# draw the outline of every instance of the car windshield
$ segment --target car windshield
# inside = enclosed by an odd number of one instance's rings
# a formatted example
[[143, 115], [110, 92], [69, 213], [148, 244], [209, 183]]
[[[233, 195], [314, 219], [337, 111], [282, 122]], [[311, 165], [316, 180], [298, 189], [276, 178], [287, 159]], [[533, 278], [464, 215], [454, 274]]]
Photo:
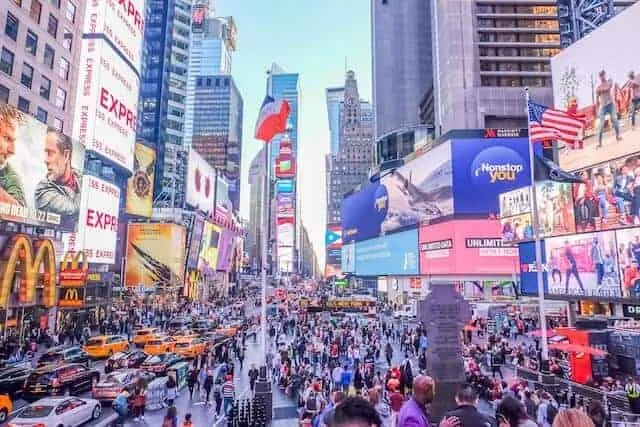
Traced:
[[176, 344], [176, 348], [186, 348], [190, 346], [190, 343], [188, 342], [180, 342]]
[[50, 414], [53, 409], [53, 406], [43, 405], [30, 405], [22, 411], [18, 418], [25, 418], [25, 419], [46, 417]]
[[105, 341], [103, 338], [92, 338], [87, 341], [86, 346], [100, 346], [104, 345]]
[[166, 352], [165, 354], [150, 356], [150, 357], [146, 359], [145, 363], [151, 364], [154, 363], [159, 363], [163, 362], [166, 358]]
[[163, 342], [163, 340], [157, 339], [156, 340], [152, 340], [148, 341], [147, 345], [161, 345]]
[[108, 383], [115, 383], [122, 384], [124, 379], [127, 375], [123, 373], [118, 373], [116, 374], [111, 374], [106, 376], [101, 382]]

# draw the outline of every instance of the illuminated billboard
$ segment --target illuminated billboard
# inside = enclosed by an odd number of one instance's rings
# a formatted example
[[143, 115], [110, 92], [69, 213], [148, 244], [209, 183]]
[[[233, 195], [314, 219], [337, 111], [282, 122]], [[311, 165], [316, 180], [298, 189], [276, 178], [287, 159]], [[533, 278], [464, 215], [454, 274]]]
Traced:
[[626, 42], [632, 34], [637, 33], [637, 26], [640, 21], [640, 4], [636, 3], [620, 13], [591, 33], [562, 51], [551, 59], [553, 89], [556, 108], [584, 115], [586, 121], [584, 129], [583, 148], [572, 150], [567, 147], [561, 147], [559, 154], [559, 166], [565, 170], [574, 171], [607, 160], [626, 156], [640, 151], [640, 129], [633, 129], [637, 115], [638, 101], [633, 88], [640, 83], [640, 71], [635, 44]]
[[127, 180], [126, 213], [146, 217], [152, 216], [153, 194], [153, 186], [155, 174], [156, 155], [155, 150], [140, 143], [136, 143], [135, 148], [133, 176]]
[[78, 223], [81, 201], [81, 186], [85, 157], [84, 147], [78, 142], [46, 126], [30, 116], [7, 104], [0, 103], [0, 174], [0, 220], [58, 228], [62, 231], [75, 231]]
[[175, 286], [182, 285], [184, 280], [185, 246], [186, 242], [185, 230], [182, 226], [170, 223], [132, 223], [128, 225], [127, 245], [125, 267], [125, 286]]
[[334, 265], [338, 267], [341, 265], [342, 243], [342, 229], [341, 224], [337, 223], [327, 224], [325, 236], [326, 256], [326, 265]]
[[296, 174], [296, 167], [295, 160], [293, 156], [291, 141], [283, 138], [280, 142], [279, 151], [275, 161], [275, 177], [281, 179], [285, 179], [294, 178]]
[[[140, 83], [138, 74], [112, 47], [106, 40], [97, 38], [82, 39], [79, 65], [77, 98], [75, 104], [75, 116], [72, 136], [80, 141], [88, 149], [96, 152], [129, 171], [133, 169], [134, 150], [136, 137], [138, 97]], [[71, 103], [73, 99], [66, 102]]]
[[289, 194], [294, 192], [294, 181], [290, 179], [281, 179], [276, 181], [276, 187], [277, 193], [282, 194]]
[[216, 177], [215, 169], [201, 156], [193, 148], [189, 153], [187, 173], [186, 198], [187, 203], [207, 214], [210, 214], [214, 212]]
[[211, 274], [216, 271], [217, 266], [219, 242], [222, 229], [218, 226], [205, 220], [202, 236], [202, 240], [198, 258], [198, 270], [206, 276]]
[[289, 194], [277, 194], [277, 218], [294, 218], [295, 214], [294, 207], [294, 202], [293, 195]]
[[68, 233], [63, 235], [64, 253], [84, 251], [90, 263], [113, 264], [115, 260], [115, 250], [118, 233], [119, 207], [120, 201], [120, 191], [119, 187], [94, 176], [84, 175], [82, 185], [82, 191], [83, 197], [80, 209], [80, 219], [77, 233]]

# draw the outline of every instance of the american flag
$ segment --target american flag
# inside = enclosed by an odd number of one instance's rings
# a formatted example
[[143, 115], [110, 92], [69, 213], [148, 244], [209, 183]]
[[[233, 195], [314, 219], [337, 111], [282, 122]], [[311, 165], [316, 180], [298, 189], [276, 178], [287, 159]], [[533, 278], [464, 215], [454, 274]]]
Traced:
[[547, 142], [551, 140], [558, 140], [573, 144], [575, 142], [581, 139], [581, 131], [583, 127], [583, 121], [579, 118], [560, 110], [553, 109], [537, 103], [529, 101], [528, 105], [529, 121], [529, 134], [531, 142]]

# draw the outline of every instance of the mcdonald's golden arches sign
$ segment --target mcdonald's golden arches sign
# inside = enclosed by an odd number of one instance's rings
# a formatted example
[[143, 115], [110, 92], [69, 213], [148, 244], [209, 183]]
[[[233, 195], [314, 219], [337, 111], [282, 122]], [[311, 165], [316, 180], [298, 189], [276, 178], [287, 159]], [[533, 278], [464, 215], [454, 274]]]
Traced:
[[60, 288], [60, 298], [58, 306], [64, 308], [81, 308], [84, 304], [84, 288], [70, 287], [65, 288]]
[[87, 255], [82, 250], [77, 252], [67, 252], [64, 256], [60, 264], [59, 279], [60, 287], [81, 287], [85, 286], [87, 280], [89, 264]]
[[43, 269], [42, 280], [43, 285], [42, 304], [47, 307], [55, 306], [56, 298], [56, 270], [55, 249], [50, 239], [39, 239], [32, 242], [27, 235], [17, 234], [9, 239], [0, 258], [0, 308], [7, 308], [16, 273], [19, 274], [19, 288], [18, 301], [22, 304], [35, 304], [36, 287], [40, 278], [40, 270]]

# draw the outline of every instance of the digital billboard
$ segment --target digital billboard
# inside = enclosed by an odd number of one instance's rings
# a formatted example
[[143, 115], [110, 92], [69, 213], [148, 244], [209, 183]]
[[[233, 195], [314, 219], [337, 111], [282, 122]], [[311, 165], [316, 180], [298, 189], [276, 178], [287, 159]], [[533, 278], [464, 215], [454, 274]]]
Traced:
[[[99, 38], [86, 38], [82, 40], [79, 67], [77, 97], [75, 101], [75, 116], [72, 136], [82, 143], [88, 150], [92, 150], [130, 171], [133, 169], [134, 149], [136, 139], [138, 98], [140, 82], [136, 69], [132, 68], [111, 46], [106, 40]], [[74, 100], [66, 100], [69, 105]]]
[[640, 208], [640, 155], [632, 155], [598, 164], [580, 171], [579, 175], [585, 182], [573, 184], [574, 206], [576, 228], [578, 232], [612, 229], [631, 226], [637, 221]]
[[281, 179], [295, 178], [296, 174], [296, 165], [292, 150], [291, 141], [283, 138], [280, 142], [278, 155], [275, 161], [275, 174], [276, 178]]
[[277, 194], [277, 218], [295, 218], [295, 213], [294, 196], [291, 194]]
[[358, 242], [355, 245], [355, 273], [360, 276], [397, 275], [415, 275], [419, 273], [418, 238], [418, 229], [414, 229], [387, 235], [376, 238]]
[[62, 231], [76, 231], [81, 205], [81, 193], [85, 156], [84, 147], [78, 142], [52, 129], [14, 107], [0, 102], [0, 191], [0, 220], [9, 221], [55, 228]]
[[452, 140], [451, 156], [453, 167], [453, 187], [454, 211], [456, 215], [479, 215], [498, 214], [500, 210], [500, 194], [521, 188], [530, 185], [529, 148], [528, 138], [484, 138], [480, 139], [460, 139]]
[[294, 270], [293, 259], [293, 247], [278, 247], [278, 259], [279, 271], [283, 273], [290, 273]]
[[155, 174], [156, 156], [155, 150], [141, 143], [137, 142], [135, 148], [133, 174], [127, 181], [126, 211], [128, 214], [151, 218], [153, 205], [153, 186]]
[[186, 264], [188, 269], [193, 269], [197, 268], [198, 262], [198, 257], [202, 240], [205, 220], [204, 217], [196, 213], [194, 215], [192, 228], [191, 229], [191, 235], [189, 241], [189, 246], [186, 250]]
[[552, 181], [536, 182], [537, 209], [540, 233], [541, 237], [556, 236], [567, 234], [571, 234], [576, 232], [572, 189], [572, 184]]
[[499, 195], [500, 211], [499, 209], [500, 218], [504, 218], [516, 216], [532, 212], [531, 195], [530, 187], [529, 186], [517, 189], [506, 192]]
[[222, 230], [219, 242], [218, 250], [217, 271], [228, 271], [231, 265], [235, 240], [235, 236], [234, 233], [228, 230]]
[[277, 218], [277, 240], [278, 246], [290, 247], [294, 245], [295, 230], [293, 218]]
[[502, 218], [500, 218], [500, 222], [502, 229], [502, 238], [505, 243], [513, 243], [533, 239], [533, 221], [531, 213], [525, 213], [514, 216]]
[[325, 236], [326, 258], [326, 264], [340, 266], [341, 262], [342, 242], [342, 231], [341, 224], [327, 224]]
[[198, 270], [206, 276], [211, 274], [216, 271], [217, 265], [219, 241], [221, 232], [221, 228], [218, 226], [208, 221], [205, 221], [204, 225], [201, 245], [198, 260]]
[[453, 214], [453, 201], [451, 155], [450, 145], [446, 143], [436, 147], [405, 165], [383, 176], [380, 181], [369, 184], [343, 200], [341, 213], [344, 242], [359, 241], [375, 237], [381, 234], [427, 221], [448, 217]]
[[325, 278], [332, 277], [340, 276], [342, 273], [341, 269], [339, 265], [326, 264], [324, 274]]
[[173, 286], [182, 285], [184, 281], [184, 270], [186, 235], [184, 227], [170, 223], [130, 223], [128, 227], [127, 246], [125, 266], [125, 286]]
[[75, 252], [83, 250], [91, 263], [106, 264], [113, 264], [115, 260], [115, 249], [118, 236], [118, 229], [120, 198], [120, 191], [119, 187], [104, 180], [90, 175], [84, 175], [82, 182], [82, 190], [83, 198], [80, 205], [80, 216], [77, 233], [69, 233], [63, 234], [65, 252]]
[[276, 187], [277, 193], [282, 194], [286, 194], [293, 193], [294, 191], [294, 181], [290, 179], [280, 179], [276, 181]]
[[500, 221], [493, 219], [470, 219], [468, 220], [454, 220], [436, 224], [421, 226], [419, 230], [420, 275], [513, 275], [518, 273], [518, 248], [505, 246], [502, 238]]
[[548, 272], [548, 290], [550, 294], [567, 295], [580, 295], [602, 297], [621, 297], [621, 287], [615, 231], [601, 231], [603, 232], [577, 234], [545, 239], [545, 250], [546, 268]]
[[216, 182], [217, 177], [214, 169], [202, 156], [192, 149], [189, 151], [187, 172], [186, 203], [192, 206], [207, 214], [212, 214], [214, 210]]
[[217, 208], [222, 208], [228, 212], [232, 212], [233, 207], [231, 201], [229, 197], [229, 184], [225, 178], [217, 177], [216, 182], [216, 191], [215, 195], [216, 205]]
[[355, 242], [347, 243], [342, 245], [341, 252], [341, 268], [342, 272], [347, 273], [355, 273]]
[[615, 231], [618, 253], [618, 259], [619, 269], [621, 276], [623, 297], [627, 297], [640, 298], [640, 228], [629, 228]]
[[640, 22], [640, 4], [633, 4], [588, 35], [562, 51], [551, 59], [552, 77], [555, 107], [562, 110], [572, 111], [585, 117], [586, 122], [583, 133], [583, 148], [572, 150], [567, 147], [561, 147], [559, 154], [559, 166], [565, 170], [574, 171], [610, 159], [626, 156], [640, 151], [640, 129], [634, 129], [633, 120], [637, 116], [633, 109], [638, 107], [637, 92], [633, 94], [633, 87], [640, 84], [640, 72], [634, 43], [621, 42], [629, 39], [630, 34], [636, 34], [638, 22]]
[[[535, 243], [531, 241], [519, 243], [518, 249], [520, 268], [520, 288], [522, 295], [531, 296], [538, 296], [535, 247]], [[545, 293], [548, 293], [548, 277], [545, 253], [545, 240], [540, 240], [542, 258], [540, 261], [542, 265], [542, 279]], [[556, 281], [558, 276], [563, 277], [559, 271], [554, 272]]]

